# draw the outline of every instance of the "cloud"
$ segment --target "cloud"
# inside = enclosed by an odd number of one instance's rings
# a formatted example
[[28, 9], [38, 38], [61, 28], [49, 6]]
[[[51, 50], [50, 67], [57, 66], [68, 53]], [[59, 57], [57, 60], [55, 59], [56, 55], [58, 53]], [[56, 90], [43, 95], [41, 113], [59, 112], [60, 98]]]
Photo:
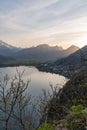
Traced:
[[[1, 4], [0, 11], [0, 38], [6, 38], [8, 39], [13, 38], [9, 36], [12, 35], [14, 40], [14, 36], [17, 37], [17, 41], [21, 41], [25, 39], [29, 41], [29, 40], [35, 43], [35, 40], [39, 42], [46, 38], [48, 40], [43, 40], [45, 41], [49, 41], [52, 43], [51, 41], [54, 39], [61, 42], [68, 39], [68, 41], [72, 40], [68, 38], [69, 34], [73, 34], [72, 39], [73, 40], [74, 40], [74, 36], [79, 37], [75, 34], [79, 32], [81, 34], [82, 32], [86, 32], [87, 28], [87, 0], [78, 0], [74, 1], [70, 0], [24, 0], [8, 0], [8, 2], [5, 0], [0, 0], [0, 6]], [[58, 38], [55, 37], [57, 33], [58, 37]], [[61, 37], [61, 41], [60, 39]]]

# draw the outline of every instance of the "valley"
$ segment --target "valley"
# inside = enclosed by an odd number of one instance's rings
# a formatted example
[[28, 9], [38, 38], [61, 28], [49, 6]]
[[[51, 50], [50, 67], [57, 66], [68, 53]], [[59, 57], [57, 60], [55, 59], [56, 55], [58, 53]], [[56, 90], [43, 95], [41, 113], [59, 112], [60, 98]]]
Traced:
[[[79, 50], [79, 47], [73, 45], [68, 48], [64, 50], [62, 47], [56, 46], [50, 46], [46, 44], [39, 45], [35, 47], [25, 48], [18, 48], [10, 45], [2, 41], [0, 41], [0, 61], [1, 59], [0, 65], [1, 67], [10, 66], [18, 66], [22, 65], [31, 66], [31, 65], [35, 66], [41, 70], [47, 71], [52, 70], [49, 72], [59, 73], [60, 68], [57, 64], [58, 61], [58, 65], [62, 60], [63, 59], [67, 57], [71, 54], [72, 54], [78, 50]], [[53, 71], [52, 69], [53, 67]]]

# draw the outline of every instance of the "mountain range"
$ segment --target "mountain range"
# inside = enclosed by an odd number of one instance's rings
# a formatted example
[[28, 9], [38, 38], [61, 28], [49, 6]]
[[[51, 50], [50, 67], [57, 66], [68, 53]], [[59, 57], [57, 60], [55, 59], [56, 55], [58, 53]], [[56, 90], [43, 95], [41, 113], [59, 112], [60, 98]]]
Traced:
[[35, 47], [30, 48], [26, 48], [22, 50], [20, 50], [17, 54], [16, 52], [16, 56], [15, 54], [16, 58], [23, 59], [33, 60], [48, 61], [52, 61], [65, 57], [79, 49], [78, 47], [72, 46], [66, 50], [65, 51], [62, 47], [56, 46], [54, 46], [52, 47], [46, 44], [41, 44], [43, 45], [39, 45]]
[[78, 50], [72, 54], [70, 54], [70, 55], [66, 57], [56, 61], [55, 63], [58, 65], [64, 65], [62, 66], [67, 65], [75, 65], [73, 64], [78, 65], [80, 65], [82, 61], [83, 62], [87, 60], [87, 46], [84, 46], [84, 47]]
[[25, 48], [19, 48], [12, 46], [7, 43], [4, 42], [0, 40], [0, 55], [5, 57], [9, 57], [9, 56], [17, 60], [29, 60], [42, 61], [46, 61], [44, 62], [49, 61], [54, 61], [58, 59], [60, 59], [66, 57], [71, 54], [77, 51], [78, 49], [79, 51], [79, 48], [75, 46], [72, 46], [65, 50], [61, 47], [57, 46], [50, 46], [46, 44], [42, 44], [35, 47]]
[[[62, 74], [66, 76], [66, 70], [68, 73], [69, 67], [73, 65], [80, 66], [81, 66], [82, 63], [81, 62], [85, 61], [87, 58], [87, 46], [84, 46], [84, 47], [80, 49], [79, 47], [73, 45], [66, 49], [61, 48], [63, 47], [57, 46], [50, 46], [46, 44], [42, 44], [35, 47], [25, 48], [18, 48], [10, 45], [2, 41], [0, 41], [0, 64], [1, 66], [6, 65], [4, 66], [15, 65], [36, 65], [39, 70], [51, 72], [56, 73]], [[46, 67], [45, 64], [39, 64], [41, 63], [45, 63], [43, 62], [47, 63]], [[67, 67], [68, 69], [66, 69]], [[78, 70], [78, 67], [77, 68]]]
[[[87, 64], [87, 46], [82, 47], [84, 48], [78, 49], [78, 47], [76, 51], [71, 54], [69, 53], [67, 53], [68, 56], [66, 56], [62, 58], [58, 59], [55, 61], [51, 63], [48, 63], [37, 65], [37, 67], [40, 71], [44, 71], [54, 73], [58, 74], [57, 73], [65, 76], [70, 78], [74, 73], [74, 72], [78, 73], [76, 72], [81, 72], [79, 71], [85, 69], [85, 68]], [[72, 50], [73, 48], [77, 48], [75, 46], [72, 46], [66, 50], [68, 50], [68, 52], [70, 52], [70, 48]], [[66, 51], [65, 49], [64, 54]]]

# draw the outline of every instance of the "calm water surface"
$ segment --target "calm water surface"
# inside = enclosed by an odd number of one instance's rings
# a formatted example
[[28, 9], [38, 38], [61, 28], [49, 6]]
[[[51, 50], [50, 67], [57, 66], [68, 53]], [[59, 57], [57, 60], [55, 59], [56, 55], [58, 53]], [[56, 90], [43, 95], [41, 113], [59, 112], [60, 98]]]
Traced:
[[[24, 81], [29, 80], [31, 80], [29, 84], [29, 87], [27, 92], [33, 96], [37, 96], [41, 95], [42, 91], [42, 89], [45, 89], [50, 91], [51, 90], [50, 88], [50, 84], [49, 86], [50, 82], [53, 86], [56, 86], [58, 83], [58, 87], [62, 87], [67, 81], [68, 79], [60, 75], [56, 74], [49, 73], [45, 72], [41, 72], [37, 69], [35, 67], [31, 67], [22, 66], [18, 67], [12, 67], [0, 68], [0, 79], [4, 79], [3, 78], [7, 73], [10, 79], [12, 79], [14, 78], [15, 74], [17, 74], [16, 68], [17, 68], [19, 72], [23, 72], [24, 71], [23, 79]], [[34, 117], [35, 127], [37, 127], [39, 123], [39, 118], [37, 115], [36, 120]], [[13, 125], [13, 130], [18, 130], [16, 127], [15, 129]], [[28, 107], [30, 108], [31, 111], [32, 109], [32, 107]], [[10, 81], [9, 83], [8, 87], [10, 85]], [[2, 127], [1, 125], [0, 130], [2, 130], [1, 126]], [[34, 116], [35, 118], [35, 115], [31, 115]], [[35, 99], [34, 97], [33, 99]], [[12, 128], [10, 129], [12, 130]]]
[[0, 78], [4, 77], [7, 73], [8, 75], [11, 79], [12, 79], [16, 73], [16, 68], [20, 71], [18, 72], [23, 72], [21, 71], [25, 70], [23, 77], [23, 78], [26, 82], [26, 80], [31, 80], [29, 84], [29, 90], [31, 93], [31, 94], [36, 96], [40, 94], [42, 89], [44, 89], [49, 90], [50, 88], [49, 82], [50, 83], [54, 86], [56, 86], [58, 83], [58, 87], [62, 87], [67, 81], [67, 80], [68, 79], [63, 76], [56, 74], [49, 73], [45, 72], [41, 72], [37, 69], [35, 67], [31, 67], [21, 66], [19, 67], [12, 67], [0, 68]]

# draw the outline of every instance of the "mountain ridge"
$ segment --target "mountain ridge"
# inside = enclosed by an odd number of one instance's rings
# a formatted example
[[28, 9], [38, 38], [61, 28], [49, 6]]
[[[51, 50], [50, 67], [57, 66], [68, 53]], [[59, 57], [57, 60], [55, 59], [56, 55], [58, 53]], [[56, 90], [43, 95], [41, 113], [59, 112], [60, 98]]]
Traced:
[[31, 61], [31, 60], [39, 62], [38, 61], [44, 62], [51, 61], [57, 61], [55, 60], [60, 59], [66, 57], [71, 54], [78, 50], [79, 49], [78, 47], [73, 45], [67, 49], [65, 51], [62, 47], [55, 45], [57, 46], [51, 46], [47, 44], [41, 44], [35, 47], [25, 48], [18, 48], [8, 44], [9, 43], [6, 43], [1, 40], [0, 41], [0, 55], [8, 57], [9, 56], [10, 56], [15, 59], [20, 60], [26, 60]]
[[56, 61], [56, 63], [60, 64], [58, 65], [63, 64], [63, 65], [70, 64], [80, 64], [81, 60], [81, 58], [87, 59], [87, 45], [83, 47], [72, 54], [67, 57]]
[[41, 45], [37, 45], [39, 46], [29, 48], [25, 48], [21, 50], [17, 53], [15, 54], [16, 58], [21, 59], [25, 59], [23, 58], [30, 60], [38, 60], [47, 61], [60, 59], [67, 56], [68, 55], [76, 51], [77, 50], [77, 46], [76, 49], [73, 49], [69, 48], [73, 51], [70, 52], [68, 49], [64, 50], [62, 49], [64, 48], [57, 46], [50, 46], [47, 44], [43, 44]]
[[1, 40], [0, 41], [0, 55], [5, 56], [12, 56], [13, 54], [14, 53], [20, 50], [20, 48], [18, 48], [7, 43]]

